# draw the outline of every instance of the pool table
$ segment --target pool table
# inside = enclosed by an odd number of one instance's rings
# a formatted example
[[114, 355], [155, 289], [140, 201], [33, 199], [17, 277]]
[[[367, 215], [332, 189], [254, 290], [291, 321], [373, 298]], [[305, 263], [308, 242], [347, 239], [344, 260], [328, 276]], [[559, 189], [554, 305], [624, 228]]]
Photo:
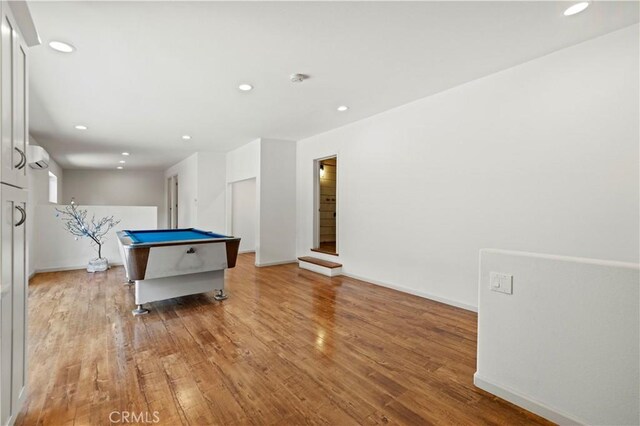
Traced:
[[120, 250], [124, 265], [128, 283], [135, 284], [135, 301], [136, 307], [133, 311], [134, 316], [149, 313], [142, 305], [146, 303], [188, 295], [215, 291], [215, 300], [225, 300], [227, 296], [224, 291], [224, 270], [235, 266], [240, 242], [240, 238], [236, 238], [191, 228], [181, 229], [139, 230], [126, 230], [117, 232]]

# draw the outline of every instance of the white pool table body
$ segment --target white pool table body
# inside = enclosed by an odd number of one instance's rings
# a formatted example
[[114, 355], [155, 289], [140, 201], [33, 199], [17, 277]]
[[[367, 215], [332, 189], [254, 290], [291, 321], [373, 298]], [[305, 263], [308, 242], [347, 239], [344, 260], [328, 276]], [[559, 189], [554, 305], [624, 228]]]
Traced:
[[[118, 232], [120, 252], [123, 258], [128, 284], [135, 284], [135, 302], [138, 308], [132, 312], [137, 315], [149, 312], [140, 305], [152, 302], [190, 295], [215, 291], [215, 299], [220, 300], [227, 299], [224, 291], [225, 283], [224, 272], [229, 266], [228, 246], [226, 240], [174, 242], [166, 244], [132, 244], [130, 238]], [[239, 239], [236, 239], [235, 247], [239, 246]], [[235, 264], [235, 256], [230, 257]]]
[[178, 297], [209, 292], [217, 290], [224, 291], [224, 270], [217, 270], [215, 271], [203, 272], [184, 275], [162, 277], [135, 281], [135, 301], [136, 305], [141, 305], [147, 303]]

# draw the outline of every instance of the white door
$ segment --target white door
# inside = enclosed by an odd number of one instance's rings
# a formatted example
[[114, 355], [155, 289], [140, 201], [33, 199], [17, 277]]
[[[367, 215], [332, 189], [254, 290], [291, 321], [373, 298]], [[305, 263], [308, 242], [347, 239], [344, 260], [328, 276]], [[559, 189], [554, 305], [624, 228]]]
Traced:
[[28, 95], [27, 90], [27, 61], [26, 50], [9, 6], [7, 2], [2, 2], [1, 11], [0, 33], [1, 37], [0, 68], [1, 72], [0, 91], [2, 95], [1, 106], [0, 134], [1, 144], [1, 181], [19, 187], [26, 187], [27, 183], [26, 169], [27, 163], [26, 151], [28, 135], [27, 108]]
[[[13, 301], [11, 269], [11, 257], [6, 258], [2, 257], [1, 270], [0, 292], [1, 296], [0, 303], [0, 410], [0, 424], [7, 425], [12, 414], [11, 406], [12, 404], [12, 349], [13, 345], [12, 340], [12, 326], [13, 318], [12, 305]], [[2, 238], [0, 251], [4, 252], [11, 249], [11, 242]], [[2, 199], [2, 210], [0, 215], [3, 219], [7, 210], [6, 205]], [[3, 220], [2, 227], [2, 233], [7, 228]]]
[[13, 371], [12, 396], [12, 405], [16, 414], [25, 395], [26, 379], [27, 329], [27, 310], [28, 282], [26, 261], [27, 257], [26, 250], [27, 191], [9, 188], [12, 195], [13, 213], [13, 235], [12, 254], [13, 260]]
[[0, 306], [0, 320], [1, 324], [0, 343], [0, 424], [15, 420], [25, 395], [26, 373], [27, 287], [26, 264], [26, 233], [27, 191], [2, 184], [0, 188], [0, 198], [2, 207], [0, 211], [1, 226], [0, 231], [0, 268], [2, 295]]
[[14, 38], [14, 123], [14, 151], [22, 159], [22, 163], [15, 167], [15, 176], [13, 185], [23, 188], [27, 188], [27, 170], [28, 158], [26, 157], [28, 141], [28, 103], [27, 83], [28, 79], [26, 47], [21, 36], [17, 32], [17, 37]]

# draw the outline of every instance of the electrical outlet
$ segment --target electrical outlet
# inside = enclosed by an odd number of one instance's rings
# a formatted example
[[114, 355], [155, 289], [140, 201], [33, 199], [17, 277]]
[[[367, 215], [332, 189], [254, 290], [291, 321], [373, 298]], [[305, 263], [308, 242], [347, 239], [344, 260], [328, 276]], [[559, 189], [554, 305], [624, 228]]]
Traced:
[[493, 291], [499, 292], [507, 294], [512, 294], [513, 290], [513, 275], [509, 274], [494, 272], [490, 272], [490, 289]]

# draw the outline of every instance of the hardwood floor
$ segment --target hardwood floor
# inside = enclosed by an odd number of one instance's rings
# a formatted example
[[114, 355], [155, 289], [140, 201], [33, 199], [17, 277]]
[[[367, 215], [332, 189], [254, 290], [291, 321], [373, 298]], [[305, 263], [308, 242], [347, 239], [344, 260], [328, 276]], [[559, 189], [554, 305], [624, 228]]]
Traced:
[[476, 317], [474, 313], [344, 277], [329, 278], [298, 268], [295, 264], [255, 269], [253, 254], [239, 255], [237, 268], [227, 271], [229, 300], [216, 302], [212, 294], [191, 296], [152, 304], [147, 316], [132, 317], [133, 289], [121, 285], [125, 278], [121, 267], [95, 274], [77, 271], [38, 274], [30, 283], [29, 332], [30, 358], [29, 395], [16, 424], [85, 425], [110, 424], [110, 419], [123, 423], [121, 412], [142, 413], [151, 424], [154, 410], [161, 425], [250, 424], [546, 424], [544, 420], [473, 387], [472, 376], [475, 370]]

